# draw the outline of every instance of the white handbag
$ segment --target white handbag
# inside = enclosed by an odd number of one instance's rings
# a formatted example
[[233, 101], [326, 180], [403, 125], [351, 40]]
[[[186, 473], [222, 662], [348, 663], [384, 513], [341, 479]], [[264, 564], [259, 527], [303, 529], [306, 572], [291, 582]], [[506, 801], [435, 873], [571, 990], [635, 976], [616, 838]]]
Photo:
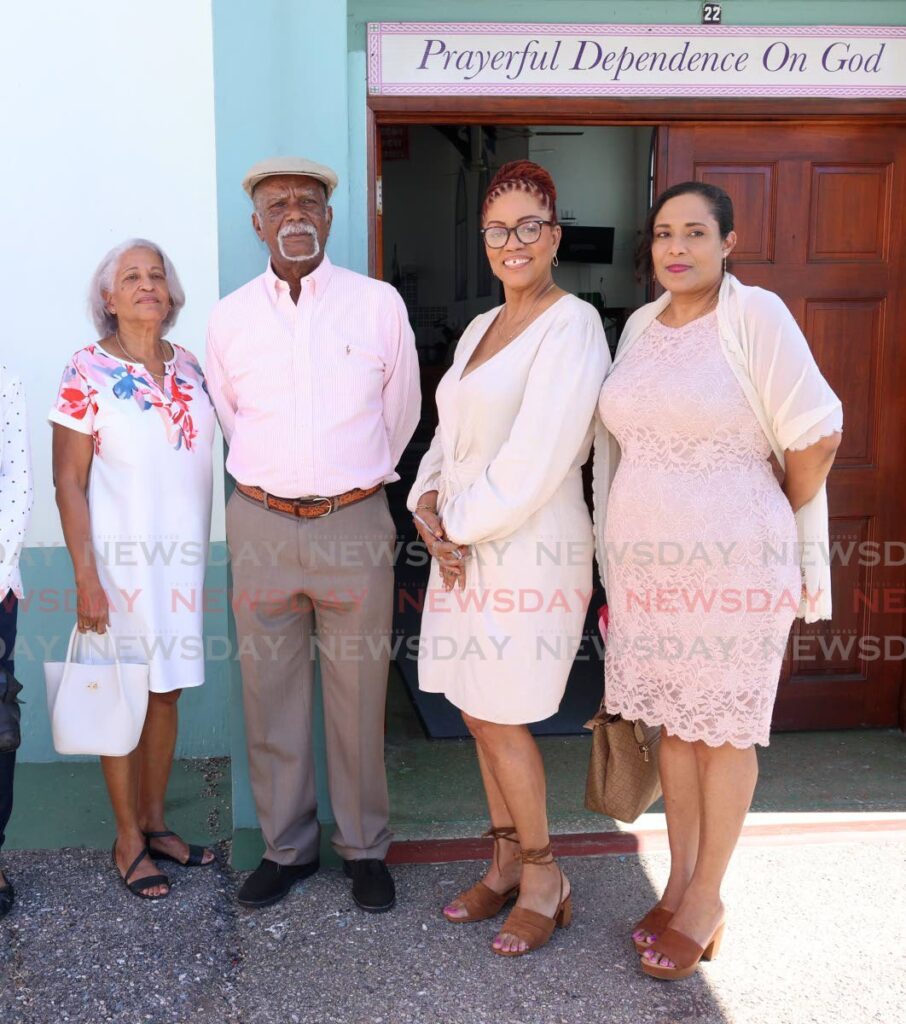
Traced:
[[[78, 641], [83, 635], [73, 628], [64, 662], [45, 662], [44, 669], [54, 748], [60, 754], [77, 755], [125, 756], [133, 751], [139, 743], [147, 711], [149, 688], [149, 666], [145, 664], [122, 663], [117, 656], [116, 644], [108, 625], [112, 658], [98, 663], [73, 661]], [[100, 640], [98, 634], [91, 633], [94, 648]]]

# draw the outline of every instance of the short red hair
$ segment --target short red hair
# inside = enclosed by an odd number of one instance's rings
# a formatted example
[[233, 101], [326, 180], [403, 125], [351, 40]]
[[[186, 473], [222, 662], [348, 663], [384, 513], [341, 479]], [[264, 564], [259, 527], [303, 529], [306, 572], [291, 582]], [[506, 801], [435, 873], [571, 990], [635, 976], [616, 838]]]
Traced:
[[516, 190], [520, 190], [533, 194], [550, 213], [550, 218], [553, 223], [557, 223], [556, 204], [556, 188], [549, 172], [538, 164], [527, 160], [510, 161], [499, 168], [490, 184], [485, 195], [481, 210], [481, 219], [485, 218], [489, 205], [502, 194]]

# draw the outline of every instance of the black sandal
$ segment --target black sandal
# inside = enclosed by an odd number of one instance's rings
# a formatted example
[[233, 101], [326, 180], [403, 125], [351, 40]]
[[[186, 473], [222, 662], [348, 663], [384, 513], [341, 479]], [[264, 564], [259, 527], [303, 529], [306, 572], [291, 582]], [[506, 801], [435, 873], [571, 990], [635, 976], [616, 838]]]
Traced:
[[176, 857], [165, 852], [152, 848], [150, 844], [151, 839], [158, 838], [178, 837], [177, 833], [169, 830], [165, 831], [148, 832], [144, 833], [148, 851], [155, 860], [167, 860], [184, 867], [213, 866], [216, 862], [216, 856], [212, 856], [212, 860], [205, 862], [203, 858], [207, 848], [198, 845], [187, 844], [189, 853], [187, 861], [181, 861]]
[[[143, 858], [150, 858], [147, 849], [143, 850], [134, 860], [124, 875], [120, 873], [116, 860], [116, 841], [113, 842], [112, 853], [113, 863], [117, 873], [123, 883], [132, 894], [140, 898], [150, 900], [157, 900], [167, 898], [170, 893], [170, 882], [166, 875], [160, 874], [145, 877], [132, 882], [128, 881]], [[148, 895], [146, 890], [166, 884], [168, 891], [161, 895]]]

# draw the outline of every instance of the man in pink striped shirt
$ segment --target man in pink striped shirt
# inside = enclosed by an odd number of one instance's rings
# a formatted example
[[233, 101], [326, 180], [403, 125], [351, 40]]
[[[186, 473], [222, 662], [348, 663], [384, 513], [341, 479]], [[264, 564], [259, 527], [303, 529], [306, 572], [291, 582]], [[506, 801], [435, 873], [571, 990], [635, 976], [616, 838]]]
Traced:
[[253, 228], [271, 252], [266, 272], [220, 301], [209, 319], [206, 379], [229, 449], [226, 467], [238, 484], [227, 505], [227, 535], [233, 570], [233, 605], [239, 639], [251, 782], [266, 849], [263, 861], [239, 891], [239, 903], [253, 908], [273, 904], [318, 867], [319, 836], [311, 739], [315, 657], [319, 657], [323, 687], [329, 787], [336, 826], [332, 841], [352, 879], [354, 900], [366, 911], [389, 910], [395, 901], [394, 885], [384, 862], [390, 839], [383, 739], [392, 611], [394, 527], [382, 485], [398, 479], [395, 468], [420, 416], [418, 361], [405, 307], [393, 287], [331, 264], [324, 251], [333, 218], [329, 198], [338, 181], [332, 169], [301, 158], [272, 158], [251, 168], [242, 185], [254, 202]]

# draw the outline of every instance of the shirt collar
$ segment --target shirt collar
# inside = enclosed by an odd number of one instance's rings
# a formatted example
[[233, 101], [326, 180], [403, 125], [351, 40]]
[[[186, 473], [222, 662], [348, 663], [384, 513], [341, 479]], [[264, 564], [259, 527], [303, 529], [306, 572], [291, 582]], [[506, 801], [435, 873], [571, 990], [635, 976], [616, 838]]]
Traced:
[[[326, 253], [321, 263], [314, 271], [302, 278], [302, 291], [315, 295], [321, 294], [332, 276], [332, 265]], [[277, 276], [274, 270], [269, 259], [264, 276], [267, 295], [276, 302], [281, 293], [288, 293], [289, 289], [288, 283]]]

